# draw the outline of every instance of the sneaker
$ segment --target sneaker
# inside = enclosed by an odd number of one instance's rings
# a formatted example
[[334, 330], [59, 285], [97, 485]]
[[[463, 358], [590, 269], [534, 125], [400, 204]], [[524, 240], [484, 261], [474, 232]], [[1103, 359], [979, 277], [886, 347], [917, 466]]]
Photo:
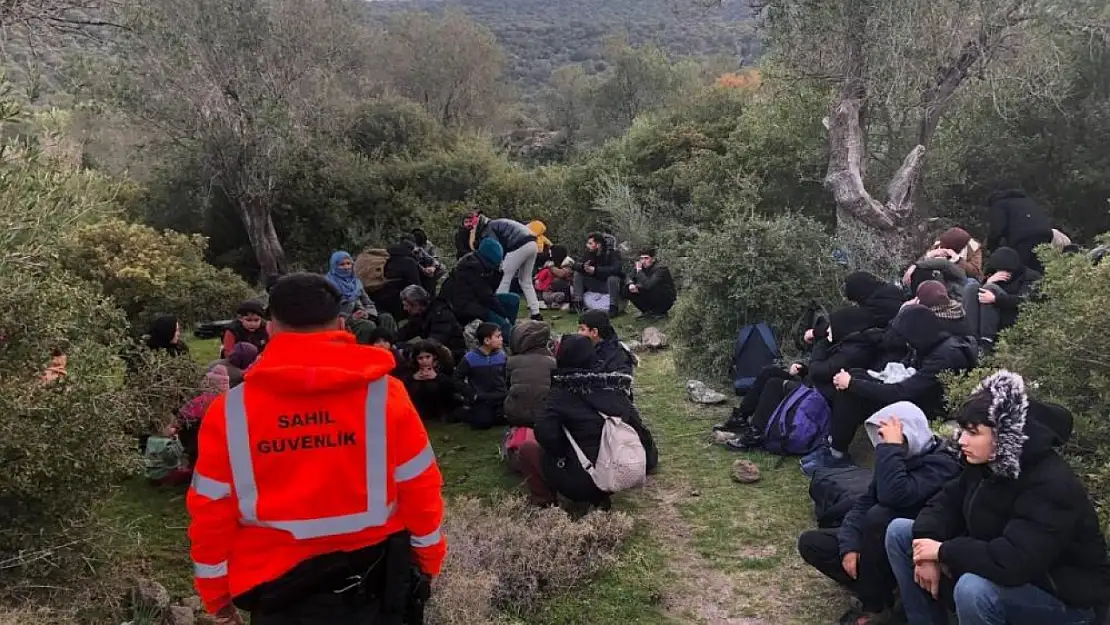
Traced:
[[738, 409], [734, 409], [729, 417], [725, 422], [714, 425], [712, 430], [719, 431], [723, 431], [740, 432], [750, 425], [750, 416], [740, 413]]
[[852, 607], [837, 621], [841, 625], [884, 625], [891, 622], [892, 614], [890, 610], [883, 610], [879, 612], [869, 612], [857, 607]]
[[543, 301], [539, 301], [538, 303], [538, 307], [540, 310], [544, 310], [548, 309], [548, 305]]
[[530, 319], [534, 321], [543, 321], [544, 319], [542, 314], [538, 313], [530, 315]]

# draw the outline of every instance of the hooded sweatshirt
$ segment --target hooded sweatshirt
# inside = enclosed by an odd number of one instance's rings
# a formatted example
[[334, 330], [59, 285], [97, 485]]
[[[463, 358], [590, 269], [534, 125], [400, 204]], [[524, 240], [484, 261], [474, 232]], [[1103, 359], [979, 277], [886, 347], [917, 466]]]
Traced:
[[871, 327], [885, 328], [898, 313], [906, 299], [903, 294], [901, 289], [894, 285], [885, 283], [871, 273], [859, 271], [851, 274], [845, 279], [845, 297], [850, 301], [868, 310], [872, 315]]
[[[866, 492], [846, 515], [838, 534], [840, 555], [859, 551], [864, 523], [870, 508], [882, 506], [901, 518], [914, 518], [932, 497], [949, 481], [957, 476], [961, 469], [956, 452], [951, 446], [941, 442], [931, 431], [925, 414], [914, 403], [900, 402], [883, 408], [867, 419], [865, 429], [876, 450], [876, 459], [872, 482]], [[878, 434], [880, 423], [896, 417], [903, 425], [904, 443], [887, 443], [882, 441]]]
[[996, 299], [994, 306], [998, 309], [1000, 320], [999, 329], [1003, 329], [1013, 325], [1017, 319], [1020, 305], [1029, 297], [1034, 294], [1036, 285], [1042, 277], [1040, 273], [1023, 265], [1019, 255], [1014, 249], [1003, 247], [996, 250], [990, 257], [988, 261], [989, 273], [1004, 271], [1011, 273], [1010, 280], [995, 283], [1001, 288], [1002, 293], [996, 293]]
[[829, 315], [834, 339], [831, 344], [825, 339], [818, 337], [809, 363], [805, 366], [804, 373], [811, 383], [829, 400], [836, 394], [831, 380], [839, 371], [871, 367], [878, 356], [880, 343], [883, 336], [883, 331], [872, 327], [873, 317], [871, 312], [861, 307], [851, 306], [836, 310]]
[[1033, 584], [1075, 609], [1104, 605], [1110, 596], [1110, 560], [1094, 506], [1081, 481], [1055, 449], [1067, 442], [1072, 432], [1072, 416], [1065, 408], [1028, 398], [1022, 376], [1003, 370], [983, 380], [976, 391], [988, 391], [992, 400], [986, 420], [997, 438], [995, 456], [987, 465], [967, 465], [956, 480], [950, 481], [919, 515], [913, 527], [914, 538], [927, 538], [942, 542], [938, 559], [956, 577], [969, 572], [1006, 587]]
[[556, 361], [548, 346], [551, 340], [550, 327], [545, 323], [537, 321], [525, 321], [517, 324], [512, 334], [511, 343], [512, 354], [509, 358], [507, 368], [510, 387], [505, 403], [505, 418], [511, 426], [533, 427], [536, 419], [545, 406], [549, 392], [551, 375], [556, 367]]

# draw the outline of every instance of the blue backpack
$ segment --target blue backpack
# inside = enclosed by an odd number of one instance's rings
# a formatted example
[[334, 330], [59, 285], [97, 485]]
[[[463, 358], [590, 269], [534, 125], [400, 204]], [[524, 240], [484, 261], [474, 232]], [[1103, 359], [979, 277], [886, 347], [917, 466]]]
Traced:
[[731, 371], [735, 392], [739, 394], [744, 394], [752, 388], [756, 378], [764, 367], [773, 365], [775, 361], [781, 358], [781, 354], [771, 330], [765, 322], [754, 325], [749, 325], [742, 328], [735, 344]]
[[763, 437], [763, 448], [768, 452], [781, 455], [805, 455], [827, 443], [830, 414], [830, 408], [824, 397], [817, 389], [804, 385], [799, 385], [777, 406], [768, 421]]

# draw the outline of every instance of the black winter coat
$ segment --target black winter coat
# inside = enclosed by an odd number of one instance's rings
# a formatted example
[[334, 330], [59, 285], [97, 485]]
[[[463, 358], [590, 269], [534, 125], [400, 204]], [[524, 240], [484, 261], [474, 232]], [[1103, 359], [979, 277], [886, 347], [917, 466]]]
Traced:
[[1003, 290], [1004, 294], [996, 294], [996, 300], [994, 305], [998, 311], [999, 317], [999, 329], [1005, 329], [1015, 324], [1018, 317], [1021, 304], [1034, 293], [1036, 285], [1043, 277], [1039, 272], [1028, 268], [1024, 268], [1008, 282], [996, 283]]
[[[928, 538], [942, 542], [938, 557], [955, 578], [965, 573], [973, 573], [1003, 586], [1033, 584], [1055, 596], [1070, 607], [1091, 608], [1110, 602], [1110, 560], [1095, 509], [1084, 487], [1069, 465], [1053, 448], [1063, 444], [1070, 436], [1072, 425], [1068, 412], [1029, 400], [1023, 431], [1015, 431], [1014, 423], [1023, 403], [1014, 386], [1003, 383], [1013, 375], [1003, 371], [983, 383], [994, 395], [991, 411], [1001, 425], [995, 432], [998, 443], [996, 458], [988, 465], [970, 465], [929, 502], [916, 519], [913, 530], [914, 538]], [[1022, 433], [1029, 438], [1022, 444]]]
[[596, 347], [596, 363], [593, 370], [604, 373], [619, 373], [632, 375], [637, 362], [636, 357], [616, 338], [601, 340]]
[[403, 343], [420, 338], [437, 341], [448, 349], [457, 362], [467, 352], [462, 327], [455, 317], [447, 303], [441, 300], [436, 300], [420, 315], [410, 316], [407, 322], [398, 329], [396, 336], [396, 343]]
[[595, 269], [595, 273], [586, 276], [599, 280], [606, 280], [610, 277], [624, 275], [622, 259], [616, 238], [610, 235], [604, 235], [600, 249], [595, 252], [587, 252], [582, 262], [575, 263], [574, 270], [581, 273], [586, 265], [592, 265]]
[[881, 443], [876, 446], [876, 461], [872, 481], [866, 493], [858, 499], [841, 524], [838, 535], [841, 556], [850, 552], [859, 552], [864, 520], [869, 510], [875, 506], [881, 506], [893, 512], [895, 517], [913, 519], [928, 502], [948, 482], [959, 475], [961, 469], [956, 450], [936, 440], [930, 450], [916, 456], [908, 457], [904, 445]]
[[633, 276], [633, 283], [637, 285], [640, 294], [659, 304], [658, 308], [669, 308], [674, 302], [677, 296], [677, 289], [672, 275], [668, 267], [657, 262], [652, 267], [642, 269]]
[[840, 370], [866, 369], [876, 365], [885, 331], [877, 328], [872, 328], [861, 332], [856, 332], [831, 345], [825, 340], [817, 341], [809, 362], [804, 368], [804, 374], [812, 386], [816, 388], [831, 402], [836, 392], [831, 380]]
[[447, 302], [459, 323], [464, 326], [476, 319], [485, 319], [489, 310], [503, 317], [507, 316], [496, 296], [495, 282], [499, 282], [499, 270], [488, 264], [474, 252], [463, 257], [456, 265], [440, 289], [440, 298]]
[[476, 239], [480, 240], [484, 238], [494, 238], [501, 244], [506, 255], [526, 245], [536, 241], [535, 235], [522, 223], [509, 219], [502, 218], [488, 221]]
[[401, 319], [403, 315], [400, 294], [403, 289], [411, 285], [422, 285], [423, 274], [410, 246], [406, 244], [398, 244], [389, 248], [389, 258], [386, 262], [383, 269], [386, 282], [376, 291], [371, 296], [379, 313], [383, 312], [388, 313], [396, 319]]
[[594, 502], [601, 500], [607, 495], [599, 490], [581, 465], [563, 430], [567, 430], [591, 462], [597, 461], [604, 422], [599, 413], [620, 418], [636, 429], [647, 455], [648, 472], [652, 471], [658, 463], [658, 453], [652, 436], [641, 420], [640, 414], [630, 398], [632, 378], [626, 374], [560, 370], [552, 376], [552, 386], [545, 409], [537, 420], [534, 430], [536, 439], [543, 452], [541, 462], [545, 481], [550, 487], [573, 501]]
[[988, 249], [994, 250], [1004, 244], [1011, 247], [1027, 241], [1050, 241], [1052, 236], [1052, 222], [1039, 206], [1031, 199], [1018, 192], [1014, 192], [994, 199], [991, 203], [989, 209], [990, 230], [986, 243]]
[[422, 419], [427, 420], [441, 420], [460, 405], [462, 392], [448, 372], [440, 370], [434, 380], [418, 380], [414, 378], [412, 371], [405, 371], [402, 379], [415, 408]]

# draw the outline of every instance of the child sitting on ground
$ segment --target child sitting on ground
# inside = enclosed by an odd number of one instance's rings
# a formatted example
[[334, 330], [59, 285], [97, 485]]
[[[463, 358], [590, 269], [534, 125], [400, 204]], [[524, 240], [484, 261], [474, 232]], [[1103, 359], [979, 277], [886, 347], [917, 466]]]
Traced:
[[551, 340], [550, 328], [546, 323], [528, 320], [520, 323], [515, 327], [511, 341], [512, 355], [508, 359], [509, 392], [504, 405], [505, 417], [510, 426], [505, 438], [502, 452], [510, 469], [519, 473], [527, 473], [524, 464], [530, 460], [520, 457], [520, 449], [525, 443], [535, 440], [533, 429], [537, 416], [545, 407], [550, 389], [551, 376], [556, 367], [556, 361], [550, 348]]
[[217, 364], [211, 367], [204, 379], [200, 393], [181, 408], [175, 424], [171, 429], [177, 436], [183, 449], [190, 470], [196, 463], [198, 455], [198, 436], [201, 423], [210, 404], [222, 394], [228, 391], [230, 387], [229, 375], [226, 366]]
[[455, 372], [455, 378], [461, 389], [465, 389], [466, 408], [460, 415], [460, 419], [475, 429], [483, 430], [504, 424], [504, 403], [507, 393], [506, 369], [507, 359], [503, 349], [503, 336], [498, 324], [484, 321], [476, 329], [475, 336], [479, 345], [465, 355]]
[[230, 355], [235, 345], [239, 343], [248, 343], [254, 345], [261, 353], [269, 339], [263, 314], [264, 310], [261, 302], [254, 300], [249, 300], [240, 304], [236, 313], [237, 318], [224, 333], [222, 340], [221, 358], [225, 358]]
[[453, 372], [453, 361], [449, 350], [437, 342], [430, 340], [419, 340], [410, 344], [410, 355], [403, 378], [408, 393], [421, 418], [426, 421], [437, 421], [442, 420], [459, 406], [461, 399], [451, 376]]

